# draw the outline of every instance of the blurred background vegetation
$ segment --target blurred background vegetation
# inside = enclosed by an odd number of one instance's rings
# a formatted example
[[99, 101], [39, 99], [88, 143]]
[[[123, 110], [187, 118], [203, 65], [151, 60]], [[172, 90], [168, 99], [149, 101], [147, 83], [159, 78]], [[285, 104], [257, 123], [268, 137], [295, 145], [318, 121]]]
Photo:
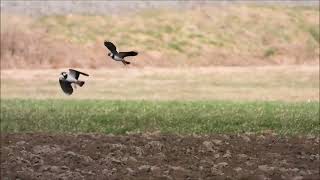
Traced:
[[133, 66], [137, 67], [154, 66], [152, 67], [227, 66], [273, 65], [314, 64], [319, 64], [319, 1], [313, 1], [273, 3], [269, 1], [263, 3], [239, 1], [234, 2], [224, 1], [219, 2], [203, 1], [199, 3], [191, 1], [187, 2], [166, 1], [162, 2], [152, 1], [148, 2], [140, 1], [121, 2], [113, 1], [67, 1], [60, 3], [53, 1], [1, 1], [1, 65], [2, 69], [11, 68], [51, 68], [70, 67], [107, 68], [122, 67], [117, 63], [110, 61], [106, 56], [106, 50], [103, 44], [104, 39], [114, 42], [120, 50], [136, 50], [141, 53], [134, 61]]

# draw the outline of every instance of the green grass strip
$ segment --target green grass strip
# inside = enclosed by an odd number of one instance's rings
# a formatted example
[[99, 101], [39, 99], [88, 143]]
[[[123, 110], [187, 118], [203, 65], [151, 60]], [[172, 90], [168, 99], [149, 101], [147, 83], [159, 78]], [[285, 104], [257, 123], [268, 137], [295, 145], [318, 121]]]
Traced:
[[284, 135], [311, 134], [315, 135], [319, 134], [319, 102], [303, 102], [295, 103], [273, 102], [242, 102], [220, 101], [210, 101], [206, 102], [200, 101], [118, 101], [92, 100], [39, 100], [1, 99], [1, 132], [52, 132], [56, 133], [75, 132], [92, 132], [122, 134], [130, 132], [142, 132], [159, 131], [163, 133], [192, 134], [229, 133], [253, 132], [257, 133], [269, 130]]

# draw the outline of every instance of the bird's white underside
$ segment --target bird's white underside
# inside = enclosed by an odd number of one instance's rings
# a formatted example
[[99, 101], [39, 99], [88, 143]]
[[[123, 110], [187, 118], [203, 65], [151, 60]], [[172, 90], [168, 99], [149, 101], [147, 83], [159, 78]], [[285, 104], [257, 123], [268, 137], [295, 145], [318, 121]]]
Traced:
[[114, 56], [114, 60], [119, 61], [123, 61], [124, 59], [117, 56]]
[[68, 75], [67, 79], [65, 80], [72, 83], [74, 83], [78, 81], [72, 76]]

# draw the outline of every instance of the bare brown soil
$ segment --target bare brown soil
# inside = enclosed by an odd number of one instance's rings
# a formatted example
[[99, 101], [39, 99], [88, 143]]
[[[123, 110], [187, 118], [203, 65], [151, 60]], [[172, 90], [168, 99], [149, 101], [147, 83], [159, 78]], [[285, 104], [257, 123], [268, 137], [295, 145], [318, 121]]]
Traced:
[[297, 179], [319, 179], [319, 137], [280, 137], [272, 134], [260, 135], [250, 135], [246, 134], [234, 135], [188, 136], [148, 134], [138, 134], [119, 136], [94, 134], [37, 134], [2, 134], [1, 149], [1, 179], [121, 179]]

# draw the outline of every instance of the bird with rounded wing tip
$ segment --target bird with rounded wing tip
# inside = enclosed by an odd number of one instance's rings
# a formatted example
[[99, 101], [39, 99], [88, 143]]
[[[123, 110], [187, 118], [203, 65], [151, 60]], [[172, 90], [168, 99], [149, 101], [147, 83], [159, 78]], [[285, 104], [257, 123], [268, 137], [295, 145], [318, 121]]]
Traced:
[[73, 90], [72, 86], [73, 84], [75, 89], [77, 84], [78, 85], [81, 87], [83, 86], [85, 82], [83, 81], [78, 80], [78, 79], [80, 75], [81, 74], [85, 76], [90, 76], [87, 74], [73, 69], [69, 69], [69, 73], [65, 72], [61, 72], [61, 76], [59, 78], [59, 82], [62, 89], [65, 94], [70, 95], [73, 93]]
[[112, 42], [106, 41], [105, 40], [104, 44], [109, 50], [108, 56], [110, 56], [113, 60], [117, 61], [121, 61], [124, 65], [130, 64], [130, 62], [126, 61], [124, 58], [128, 56], [134, 56], [138, 55], [138, 52], [134, 51], [124, 52], [118, 52], [115, 45]]

